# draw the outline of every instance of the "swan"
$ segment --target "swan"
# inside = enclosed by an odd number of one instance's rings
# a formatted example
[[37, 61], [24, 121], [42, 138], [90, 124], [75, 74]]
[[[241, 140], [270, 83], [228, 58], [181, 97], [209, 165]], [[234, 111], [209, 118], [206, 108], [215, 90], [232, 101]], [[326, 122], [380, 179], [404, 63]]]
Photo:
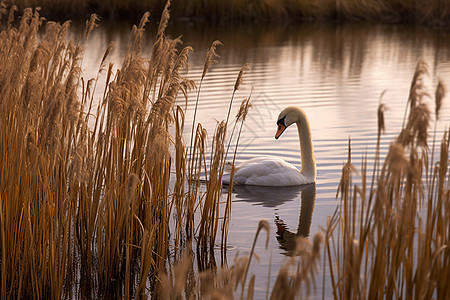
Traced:
[[[271, 186], [291, 186], [309, 184], [315, 182], [316, 176], [316, 166], [309, 121], [307, 116], [303, 109], [292, 106], [284, 109], [279, 115], [277, 121], [278, 128], [274, 139], [278, 139], [286, 129], [286, 128], [295, 123], [297, 126], [300, 144], [301, 158], [301, 167], [300, 171], [293, 165], [280, 158], [272, 156], [267, 156], [250, 159], [237, 167], [233, 179], [234, 184], [248, 185]], [[224, 174], [222, 181], [225, 185], [230, 183], [230, 174]]]

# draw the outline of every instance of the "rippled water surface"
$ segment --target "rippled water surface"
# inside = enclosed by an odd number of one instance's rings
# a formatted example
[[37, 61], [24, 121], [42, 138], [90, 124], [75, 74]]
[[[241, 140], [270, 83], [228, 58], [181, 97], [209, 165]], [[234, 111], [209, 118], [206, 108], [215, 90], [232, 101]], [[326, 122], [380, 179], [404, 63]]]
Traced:
[[[365, 153], [372, 162], [377, 132], [377, 109], [381, 92], [386, 91], [382, 100], [388, 107], [385, 115], [387, 128], [382, 140], [382, 152], [386, 152], [390, 142], [400, 130], [411, 81], [417, 63], [421, 58], [430, 65], [430, 94], [434, 93], [437, 75], [450, 87], [449, 34], [444, 31], [408, 26], [351, 24], [347, 25], [327, 24], [308, 24], [292, 26], [259, 25], [245, 26], [212, 26], [207, 24], [175, 23], [168, 27], [170, 37], [182, 36], [185, 45], [192, 45], [196, 51], [191, 55], [188, 77], [199, 82], [206, 50], [213, 40], [219, 39], [224, 45], [218, 48], [220, 63], [212, 67], [202, 86], [198, 110], [198, 119], [212, 137], [217, 121], [225, 118], [237, 74], [244, 63], [251, 63], [252, 69], [245, 75], [244, 86], [237, 92], [232, 114], [236, 114], [240, 101], [249, 95], [253, 86], [252, 102], [254, 106], [244, 126], [237, 157], [237, 164], [253, 157], [273, 154], [299, 167], [300, 157], [297, 131], [290, 127], [278, 141], [274, 139], [277, 115], [285, 106], [296, 105], [302, 107], [310, 118], [314, 147], [318, 168], [316, 185], [286, 188], [254, 187], [236, 187], [233, 194], [232, 215], [228, 241], [229, 245], [228, 260], [231, 265], [236, 253], [249, 252], [259, 219], [266, 219], [271, 226], [268, 251], [264, 249], [265, 236], [260, 237], [256, 249], [260, 262], [254, 262], [251, 270], [256, 276], [256, 299], [265, 296], [268, 279], [272, 285], [282, 263], [286, 258], [286, 249], [292, 246], [289, 240], [277, 240], [276, 235], [276, 222], [283, 222], [293, 234], [313, 235], [326, 225], [327, 217], [332, 215], [338, 203], [335, 198], [342, 167], [348, 156], [348, 141], [350, 137], [353, 161], [357, 167]], [[128, 34], [131, 24], [103, 24], [92, 34], [83, 63], [86, 77], [94, 76], [107, 45], [112, 39], [119, 44], [112, 59], [118, 69], [127, 48]], [[195, 97], [192, 93], [186, 114], [186, 141], [191, 130], [193, 107]], [[444, 103], [438, 128], [442, 130], [450, 124], [449, 104]], [[151, 28], [144, 41], [143, 56], [150, 57], [153, 32]], [[322, 294], [321, 273], [317, 280], [317, 298]], [[324, 290], [330, 297], [329, 284]], [[434, 111], [434, 104], [430, 100], [430, 108]]]

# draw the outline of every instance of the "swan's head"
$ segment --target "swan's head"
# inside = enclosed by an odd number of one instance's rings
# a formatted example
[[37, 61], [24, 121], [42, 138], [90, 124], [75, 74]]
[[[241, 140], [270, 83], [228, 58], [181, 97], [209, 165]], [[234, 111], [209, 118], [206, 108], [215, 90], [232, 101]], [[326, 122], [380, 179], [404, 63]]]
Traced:
[[300, 118], [300, 117], [304, 116], [304, 114], [303, 110], [297, 107], [292, 106], [284, 109], [279, 115], [277, 120], [277, 124], [278, 126], [277, 131], [274, 138], [278, 139], [286, 129], [288, 127], [294, 123], [298, 122]]

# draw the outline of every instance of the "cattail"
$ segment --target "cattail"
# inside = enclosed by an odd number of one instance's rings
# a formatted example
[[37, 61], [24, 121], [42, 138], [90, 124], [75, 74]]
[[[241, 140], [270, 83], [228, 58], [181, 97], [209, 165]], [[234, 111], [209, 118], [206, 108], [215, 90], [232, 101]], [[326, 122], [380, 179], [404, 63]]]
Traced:
[[439, 115], [442, 104], [442, 101], [445, 96], [445, 86], [441, 79], [439, 77], [438, 81], [438, 85], [436, 89], [435, 96], [435, 112], [436, 120], [440, 119], [439, 118]]
[[157, 285], [158, 290], [157, 295], [163, 299], [171, 299], [174, 297], [171, 297], [171, 287], [169, 279], [167, 274], [165, 273], [167, 272], [160, 271], [160, 272], [157, 277], [158, 279], [158, 287]]
[[211, 65], [218, 63], [218, 61], [216, 58], [220, 57], [216, 52], [216, 50], [217, 46], [224, 45], [219, 41], [217, 40], [213, 42], [211, 46], [208, 50], [206, 56], [203, 70], [201, 79], [202, 78], [203, 79]]
[[251, 65], [247, 63], [245, 64], [244, 64], [240, 70], [234, 87], [234, 91], [239, 90], [241, 83], [242, 85], [243, 80], [243, 76], [246, 71], [250, 70], [251, 66]]

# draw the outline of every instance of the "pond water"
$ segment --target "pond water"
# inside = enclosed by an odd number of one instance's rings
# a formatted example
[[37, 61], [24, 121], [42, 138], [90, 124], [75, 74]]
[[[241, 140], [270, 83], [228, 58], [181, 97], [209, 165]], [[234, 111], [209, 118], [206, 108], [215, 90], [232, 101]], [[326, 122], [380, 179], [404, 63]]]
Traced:
[[[243, 128], [236, 164], [257, 156], [274, 155], [300, 167], [300, 155], [297, 131], [290, 127], [279, 140], [274, 139], [278, 114], [284, 107], [294, 105], [302, 107], [309, 116], [318, 171], [316, 184], [298, 188], [236, 187], [233, 193], [232, 213], [228, 241], [230, 248], [227, 254], [230, 266], [237, 252], [243, 254], [250, 251], [259, 220], [266, 220], [270, 223], [269, 246], [265, 249], [265, 233], [260, 236], [255, 250], [260, 262], [254, 261], [250, 273], [256, 275], [255, 299], [265, 298], [267, 285], [273, 285], [280, 266], [286, 259], [286, 249], [291, 246], [290, 241], [276, 239], [276, 223], [283, 222], [293, 234], [312, 236], [326, 225], [327, 217], [332, 215], [339, 202], [335, 199], [343, 165], [348, 157], [348, 139], [351, 138], [353, 161], [357, 168], [366, 152], [370, 163], [373, 159], [377, 133], [377, 109], [381, 92], [386, 91], [382, 100], [388, 108], [385, 114], [386, 130], [382, 138], [382, 152], [386, 153], [390, 143], [401, 127], [411, 81], [417, 62], [422, 58], [430, 66], [430, 94], [434, 94], [437, 75], [450, 87], [450, 33], [442, 30], [402, 25], [340, 24], [260, 25], [232, 26], [176, 22], [168, 26], [168, 35], [172, 37], [182, 36], [185, 45], [191, 45], [196, 50], [190, 57], [189, 77], [199, 83], [206, 50], [213, 40], [219, 39], [224, 45], [218, 48], [220, 63], [212, 67], [202, 86], [197, 118], [212, 138], [217, 120], [225, 119], [237, 74], [244, 63], [250, 63], [252, 68], [245, 76], [243, 88], [236, 94], [232, 115], [236, 114], [241, 100], [248, 96], [253, 86], [252, 100], [253, 107]], [[111, 58], [117, 69], [126, 51], [131, 24], [102, 24], [95, 30], [88, 44], [83, 63], [85, 77], [94, 76], [107, 45], [112, 39], [119, 45]], [[444, 101], [438, 126], [440, 131], [450, 124], [450, 106]], [[185, 133], [190, 135], [195, 97], [194, 92], [187, 107]], [[154, 26], [148, 31], [143, 48], [143, 57], [150, 57]], [[316, 298], [322, 296], [322, 266], [316, 282]], [[330, 285], [325, 287], [325, 294], [331, 296]], [[430, 99], [430, 108], [434, 111], [434, 103]]]

